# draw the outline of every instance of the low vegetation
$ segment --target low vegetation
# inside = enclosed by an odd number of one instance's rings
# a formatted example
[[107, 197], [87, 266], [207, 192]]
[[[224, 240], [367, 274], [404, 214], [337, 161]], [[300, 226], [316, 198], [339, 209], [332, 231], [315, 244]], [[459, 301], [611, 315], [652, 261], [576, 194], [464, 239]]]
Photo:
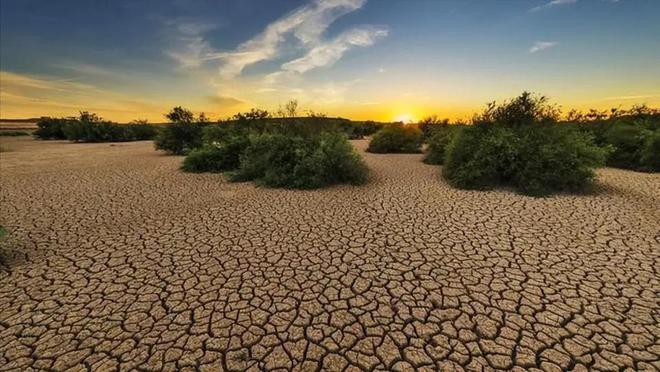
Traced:
[[388, 125], [383, 128], [374, 134], [367, 149], [368, 152], [377, 153], [420, 153], [423, 141], [423, 135], [422, 131], [414, 126], [402, 125]]
[[253, 181], [263, 186], [302, 189], [313, 189], [340, 183], [355, 184], [365, 183], [367, 176], [367, 168], [348, 140], [348, 135], [336, 121], [318, 117], [273, 119], [263, 110], [253, 110], [249, 112], [238, 114], [226, 122], [204, 126], [199, 136], [201, 143], [198, 147], [189, 151], [182, 165], [182, 170], [190, 172], [228, 172], [228, 179], [234, 182]]
[[[184, 171], [196, 173], [209, 172], [215, 173], [229, 171], [237, 169], [240, 164], [240, 157], [250, 144], [249, 136], [245, 135], [232, 134], [228, 133], [226, 137], [222, 138], [215, 136], [213, 140], [207, 142], [201, 147], [193, 150], [185, 157], [182, 167]], [[219, 125], [211, 126], [205, 129], [217, 128], [221, 128], [220, 124]]]
[[312, 189], [336, 184], [345, 183], [358, 185], [364, 183], [367, 178], [367, 169], [359, 155], [355, 152], [346, 135], [336, 132], [323, 132], [317, 135], [309, 136], [289, 135], [278, 133], [264, 133], [251, 136], [249, 145], [241, 156], [240, 165], [238, 169], [229, 176], [231, 181], [254, 181], [265, 186], [304, 189]]
[[583, 132], [591, 134], [599, 146], [610, 148], [611, 153], [607, 160], [608, 166], [639, 171], [656, 172], [660, 171], [658, 163], [658, 139], [660, 128], [660, 111], [651, 109], [645, 106], [635, 106], [629, 110], [613, 109], [608, 112], [601, 112], [592, 110], [586, 114], [575, 112], [569, 113], [568, 122]]
[[572, 127], [557, 124], [559, 113], [555, 107], [548, 104], [546, 98], [524, 93], [513, 100], [500, 105], [490, 104], [482, 114], [474, 118], [474, 124], [459, 131], [447, 148], [443, 176], [453, 185], [460, 188], [475, 189], [490, 189], [500, 186], [508, 186], [528, 195], [541, 196], [563, 191], [579, 191], [584, 189], [595, 177], [594, 168], [604, 165], [609, 150], [596, 145], [591, 136]]
[[4, 136], [7, 137], [12, 137], [27, 136], [31, 135], [27, 132], [23, 131], [0, 131], [0, 137]]
[[457, 125], [451, 125], [445, 124], [440, 126], [435, 127], [427, 140], [428, 145], [424, 159], [424, 163], [438, 165], [444, 163], [445, 156], [447, 148], [461, 127]]
[[165, 126], [158, 134], [155, 139], [155, 148], [159, 150], [163, 150], [171, 154], [178, 155], [184, 155], [195, 149], [201, 147], [203, 143], [202, 138], [202, 130], [209, 123], [203, 113], [198, 118], [189, 110], [179, 107], [174, 107], [165, 117], [171, 122]]
[[122, 142], [131, 141], [150, 140], [154, 138], [157, 132], [156, 126], [148, 124], [146, 121], [135, 121], [129, 124], [119, 124], [104, 120], [95, 114], [83, 111], [78, 117], [72, 118], [43, 118], [37, 122], [38, 129], [33, 134], [36, 138], [44, 140], [50, 140], [54, 139], [65, 140], [76, 142]]

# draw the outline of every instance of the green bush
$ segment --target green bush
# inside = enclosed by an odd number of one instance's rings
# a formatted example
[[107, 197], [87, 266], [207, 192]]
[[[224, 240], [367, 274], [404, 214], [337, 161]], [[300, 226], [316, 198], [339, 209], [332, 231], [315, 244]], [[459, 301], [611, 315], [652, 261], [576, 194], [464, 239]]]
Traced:
[[368, 152], [377, 153], [417, 153], [421, 152], [421, 147], [423, 139], [421, 130], [414, 127], [402, 125], [391, 125], [384, 128], [374, 134], [367, 149]]
[[253, 180], [260, 184], [272, 187], [311, 189], [339, 183], [360, 184], [366, 181], [367, 169], [359, 156], [353, 149], [345, 135], [337, 132], [324, 132], [319, 135], [306, 137], [289, 135], [278, 133], [264, 133], [251, 136], [250, 143], [241, 157], [239, 169], [230, 175], [231, 181], [246, 181]]
[[448, 146], [460, 128], [447, 126], [439, 126], [431, 131], [434, 132], [428, 140], [428, 146], [424, 160], [425, 163], [430, 164], [443, 164], [444, 162], [446, 150]]
[[79, 118], [74, 120], [70, 120], [63, 126], [62, 130], [66, 139], [76, 142], [118, 142], [148, 140], [153, 139], [157, 132], [156, 127], [148, 124], [144, 121], [137, 121], [130, 124], [119, 124], [103, 120], [93, 113], [81, 112]]
[[180, 107], [175, 107], [165, 116], [170, 120], [170, 124], [166, 125], [158, 134], [155, 139], [155, 146], [157, 150], [163, 150], [171, 154], [178, 155], [184, 155], [193, 149], [201, 147], [203, 143], [203, 128], [207, 125], [207, 121], [203, 115], [196, 119], [191, 111], [185, 109]]
[[572, 128], [554, 124], [549, 125], [527, 127], [523, 132], [518, 134], [520, 139], [511, 184], [525, 194], [539, 196], [546, 195], [556, 191], [579, 191], [595, 177], [594, 168], [604, 166], [608, 153], [608, 149], [595, 146], [591, 137]]
[[641, 161], [642, 149], [647, 139], [651, 132], [638, 125], [622, 124], [611, 126], [604, 134], [605, 143], [612, 146], [613, 150], [608, 159], [607, 164], [614, 167], [633, 169], [641, 169]]
[[193, 150], [188, 154], [184, 160], [182, 167], [184, 171], [197, 173], [206, 172], [212, 172], [214, 173], [228, 171], [237, 169], [240, 164], [240, 157], [249, 144], [249, 138], [246, 136], [231, 136], [220, 141], [215, 141]]
[[647, 135], [645, 142], [640, 155], [641, 165], [645, 170], [656, 172], [660, 172], [660, 130], [655, 130]]
[[449, 145], [446, 151], [445, 164], [443, 168], [443, 176], [454, 186], [459, 188], [484, 190], [493, 188], [509, 179], [512, 174], [519, 144], [519, 140], [512, 129], [493, 125], [479, 125], [465, 128], [459, 131]]
[[525, 194], [540, 196], [559, 191], [580, 191], [594, 178], [594, 168], [604, 165], [609, 149], [596, 146], [591, 136], [572, 127], [556, 124], [554, 107], [547, 105], [546, 99], [525, 93], [519, 97], [499, 106], [491, 104], [482, 115], [475, 118], [476, 124], [460, 131], [447, 147], [443, 175], [453, 186], [470, 189], [490, 189], [497, 186], [510, 186]]
[[66, 124], [74, 120], [74, 118], [41, 118], [37, 123], [38, 129], [33, 132], [33, 134], [36, 138], [44, 140], [62, 140], [66, 139], [63, 129]]

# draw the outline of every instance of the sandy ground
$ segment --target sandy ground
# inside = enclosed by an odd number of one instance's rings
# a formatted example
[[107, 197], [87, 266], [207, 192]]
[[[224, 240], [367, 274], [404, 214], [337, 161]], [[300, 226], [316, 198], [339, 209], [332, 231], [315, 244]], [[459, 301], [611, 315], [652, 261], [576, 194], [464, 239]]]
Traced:
[[[292, 191], [257, 188], [250, 184], [229, 184], [219, 175], [184, 174], [178, 170], [182, 158], [157, 154], [150, 142], [112, 144], [71, 144], [64, 142], [38, 142], [28, 138], [1, 138], [0, 144], [10, 151], [0, 153], [1, 223], [12, 232], [5, 242], [5, 268], [0, 274], [0, 370], [54, 369], [139, 370], [265, 370], [282, 369], [317, 370], [507, 369], [660, 370], [660, 176], [612, 169], [600, 170], [597, 190], [584, 196], [564, 195], [536, 200], [506, 191], [474, 192], [452, 189], [439, 177], [440, 168], [423, 164], [419, 155], [364, 155], [373, 174], [370, 184], [360, 187], [344, 186], [315, 191]], [[358, 148], [365, 149], [365, 141], [355, 141]]]

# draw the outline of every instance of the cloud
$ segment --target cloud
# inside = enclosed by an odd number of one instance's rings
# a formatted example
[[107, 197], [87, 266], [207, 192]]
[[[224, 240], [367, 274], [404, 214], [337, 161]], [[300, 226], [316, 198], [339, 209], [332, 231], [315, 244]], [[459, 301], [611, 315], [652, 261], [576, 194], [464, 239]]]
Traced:
[[552, 0], [544, 4], [530, 9], [531, 12], [535, 12], [546, 9], [558, 6], [572, 4], [577, 2], [579, 0]]
[[617, 96], [606, 97], [602, 100], [636, 100], [643, 99], [660, 97], [660, 94], [639, 94], [641, 95], [637, 95]]
[[76, 114], [80, 110], [89, 110], [97, 113], [104, 117], [110, 116], [117, 120], [129, 121], [143, 115], [147, 112], [164, 112], [165, 108], [158, 104], [135, 97], [97, 88], [93, 85], [85, 84], [66, 79], [53, 79], [42, 76], [25, 75], [0, 70], [0, 84], [3, 88], [0, 92], [0, 105], [3, 117], [38, 117], [44, 115], [67, 116]]
[[268, 25], [263, 32], [242, 44], [234, 51], [208, 54], [207, 59], [218, 59], [224, 61], [219, 73], [224, 77], [229, 78], [239, 75], [245, 67], [261, 61], [272, 59], [278, 55], [279, 48], [284, 41], [286, 35], [292, 33], [297, 40], [306, 48], [315, 48], [321, 41], [321, 37], [325, 30], [338, 18], [362, 7], [367, 0], [317, 0], [310, 4], [301, 7]]
[[529, 48], [529, 53], [533, 54], [556, 46], [560, 43], [556, 42], [542, 41], [537, 41]]
[[236, 98], [227, 96], [213, 95], [215, 96], [208, 96], [207, 99], [212, 104], [220, 106], [229, 107], [244, 105], [246, 102]]
[[204, 38], [204, 34], [214, 29], [214, 25], [207, 23], [201, 23], [177, 19], [166, 19], [161, 21], [170, 27], [174, 27], [177, 32], [173, 42], [177, 45], [173, 49], [166, 52], [166, 54], [179, 63], [180, 67], [189, 68], [199, 67], [207, 58], [207, 54], [214, 52], [211, 46]]
[[353, 47], [364, 47], [373, 45], [376, 40], [387, 36], [388, 31], [386, 29], [366, 28], [355, 28], [341, 34], [333, 40], [328, 42], [324, 42], [313, 48], [304, 56], [286, 63], [281, 66], [283, 70], [303, 73], [315, 68], [319, 67], [332, 65], [341, 58], [346, 51]]

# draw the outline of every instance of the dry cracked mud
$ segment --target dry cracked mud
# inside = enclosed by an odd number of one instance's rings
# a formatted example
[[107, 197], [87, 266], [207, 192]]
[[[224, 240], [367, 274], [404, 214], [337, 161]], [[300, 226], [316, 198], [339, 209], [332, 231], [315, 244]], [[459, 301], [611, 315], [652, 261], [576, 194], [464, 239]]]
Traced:
[[[180, 173], [181, 158], [158, 154], [149, 142], [115, 144], [73, 144], [17, 138], [2, 142], [9, 151], [0, 154], [2, 224], [12, 232], [3, 244], [5, 265], [0, 275], [0, 369], [5, 370], [386, 370], [604, 370], [660, 370], [660, 176], [613, 169], [600, 169], [598, 189], [586, 195], [561, 195], [537, 200], [507, 191], [477, 192], [452, 189], [439, 177], [440, 168], [423, 164], [419, 155], [364, 155], [373, 175], [368, 186], [342, 186], [313, 191], [289, 191], [226, 183], [221, 175]], [[365, 141], [355, 141], [357, 148], [365, 149]]]

